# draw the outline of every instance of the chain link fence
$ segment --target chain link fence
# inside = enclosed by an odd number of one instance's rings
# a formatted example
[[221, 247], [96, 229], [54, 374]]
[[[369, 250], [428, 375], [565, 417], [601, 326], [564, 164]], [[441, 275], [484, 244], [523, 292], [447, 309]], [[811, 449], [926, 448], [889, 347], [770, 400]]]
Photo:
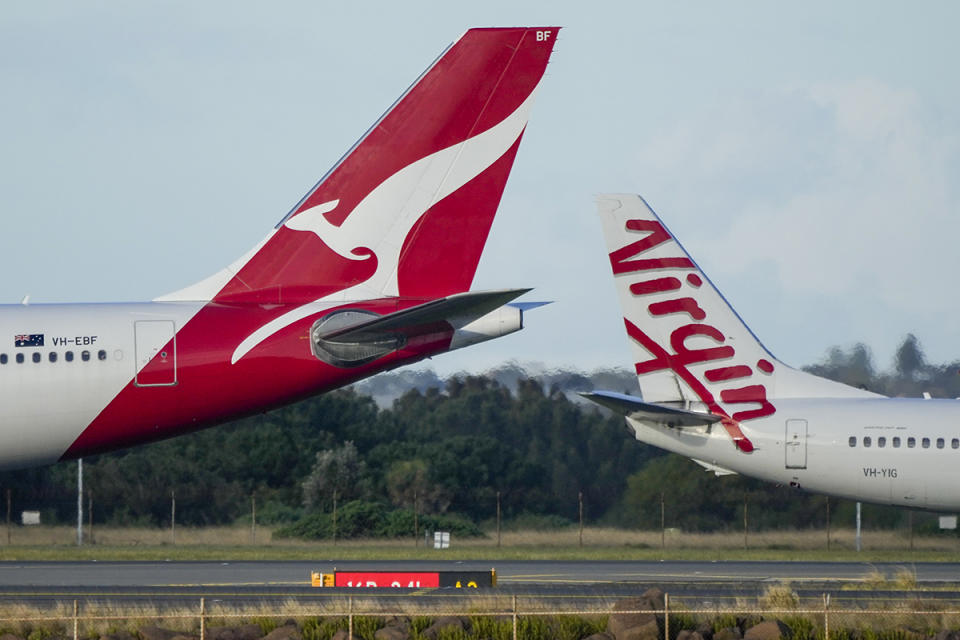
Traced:
[[891, 597], [845, 596], [798, 597], [787, 593], [750, 600], [736, 598], [721, 605], [700, 598], [663, 596], [663, 607], [643, 608], [632, 606], [643, 599], [612, 596], [535, 596], [483, 594], [445, 594], [435, 592], [418, 596], [337, 594], [305, 597], [299, 596], [230, 601], [206, 597], [173, 601], [123, 598], [51, 601], [40, 604], [0, 604], [0, 630], [25, 638], [61, 637], [82, 640], [125, 631], [145, 638], [140, 629], [162, 627], [204, 640], [221, 640], [241, 625], [257, 625], [263, 635], [291, 624], [301, 640], [327, 640], [340, 632], [339, 638], [374, 640], [379, 630], [392, 626], [394, 638], [518, 640], [578, 640], [611, 631], [646, 640], [767, 640], [777, 638], [796, 640], [913, 640], [958, 637], [948, 632], [960, 633], [960, 601], [914, 592]]

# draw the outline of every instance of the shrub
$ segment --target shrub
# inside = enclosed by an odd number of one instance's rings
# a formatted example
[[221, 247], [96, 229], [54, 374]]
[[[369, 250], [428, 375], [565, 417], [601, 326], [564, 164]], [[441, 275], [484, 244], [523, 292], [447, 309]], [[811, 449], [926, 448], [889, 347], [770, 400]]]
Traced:
[[[257, 504], [256, 521], [258, 525], [274, 525], [292, 523], [300, 519], [304, 516], [304, 508], [292, 507], [281, 502], [273, 500], [269, 500], [263, 505]], [[246, 513], [233, 521], [237, 524], [245, 525], [249, 526], [251, 522], [251, 513]]]
[[[367, 537], [381, 537], [376, 533], [383, 530], [388, 507], [379, 503], [360, 501], [346, 502], [338, 511], [335, 530], [338, 538]], [[332, 513], [312, 513], [294, 523], [275, 531], [274, 536], [280, 538], [296, 537], [310, 539], [325, 539], [332, 538], [334, 534], [334, 522]]]
[[507, 522], [505, 526], [506, 530], [555, 530], [567, 528], [573, 526], [574, 522], [568, 519], [558, 515], [548, 514], [543, 514], [521, 513]]
[[[336, 538], [394, 538], [414, 535], [414, 513], [408, 509], [395, 509], [382, 503], [362, 501], [347, 502], [337, 511]], [[275, 531], [274, 536], [279, 538], [332, 539], [334, 532], [332, 513], [312, 513], [292, 524]], [[466, 518], [454, 515], [419, 515], [419, 531], [448, 531], [459, 537], [476, 537], [484, 535], [476, 525]]]
[[330, 617], [326, 618], [314, 618], [305, 620], [301, 627], [301, 635], [304, 640], [329, 640], [339, 629], [348, 629], [348, 622], [347, 618], [339, 617]]

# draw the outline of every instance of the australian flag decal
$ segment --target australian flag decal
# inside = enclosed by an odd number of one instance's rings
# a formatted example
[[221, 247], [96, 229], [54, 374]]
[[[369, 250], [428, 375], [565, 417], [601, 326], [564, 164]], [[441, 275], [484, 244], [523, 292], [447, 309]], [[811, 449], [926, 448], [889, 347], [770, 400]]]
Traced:
[[44, 334], [20, 334], [15, 336], [15, 347], [44, 347]]

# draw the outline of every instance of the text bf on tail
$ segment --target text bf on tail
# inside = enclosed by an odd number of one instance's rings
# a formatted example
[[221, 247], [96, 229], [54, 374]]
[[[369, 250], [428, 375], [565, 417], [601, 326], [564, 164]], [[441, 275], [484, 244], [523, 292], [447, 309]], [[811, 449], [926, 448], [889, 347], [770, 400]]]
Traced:
[[558, 32], [556, 27], [472, 29], [451, 45], [343, 157], [254, 248], [220, 272], [181, 290], [140, 304], [8, 305], [0, 308], [0, 324], [7, 330], [7, 347], [0, 347], [0, 395], [6, 416], [0, 435], [0, 469], [45, 464], [181, 434], [336, 388], [377, 372], [516, 331], [522, 327], [521, 309], [509, 304], [523, 289], [471, 293], [471, 283]]

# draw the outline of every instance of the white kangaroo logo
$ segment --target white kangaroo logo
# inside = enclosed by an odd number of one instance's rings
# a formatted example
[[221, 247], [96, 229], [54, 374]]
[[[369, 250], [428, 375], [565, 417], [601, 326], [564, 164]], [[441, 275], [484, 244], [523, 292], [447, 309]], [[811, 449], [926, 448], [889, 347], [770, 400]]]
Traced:
[[258, 344], [284, 327], [328, 307], [333, 302], [395, 296], [399, 295], [397, 272], [402, 246], [412, 228], [433, 205], [454, 192], [479, 175], [507, 152], [524, 131], [536, 91], [536, 87], [515, 111], [491, 128], [473, 137], [424, 157], [404, 167], [378, 185], [360, 201], [339, 226], [331, 224], [324, 215], [336, 208], [340, 200], [331, 200], [305, 210], [290, 218], [284, 225], [291, 230], [315, 233], [329, 248], [345, 259], [356, 261], [371, 258], [361, 250], [367, 248], [376, 255], [378, 262], [374, 274], [365, 281], [296, 308], [263, 325], [240, 343], [233, 354], [231, 362], [235, 363]]

